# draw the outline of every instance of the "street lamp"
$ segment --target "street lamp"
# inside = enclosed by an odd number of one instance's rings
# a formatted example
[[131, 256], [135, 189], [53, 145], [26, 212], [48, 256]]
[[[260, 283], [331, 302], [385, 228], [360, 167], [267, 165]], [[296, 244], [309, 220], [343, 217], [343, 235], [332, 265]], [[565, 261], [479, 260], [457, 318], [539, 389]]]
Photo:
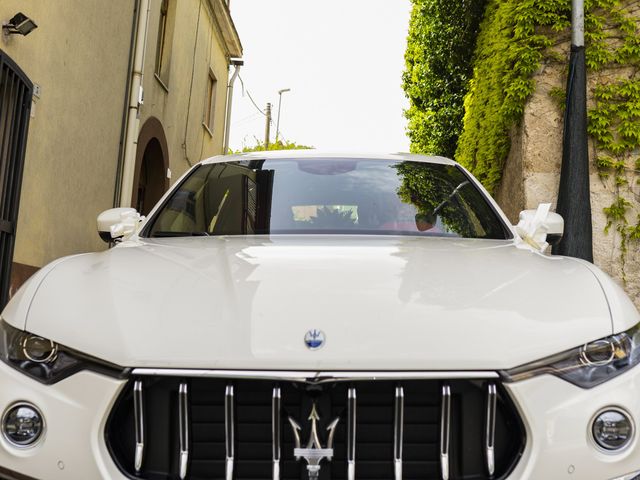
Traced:
[[229, 153], [229, 143], [230, 133], [231, 119], [233, 96], [233, 88], [235, 80], [239, 75], [240, 69], [244, 64], [244, 60], [237, 58], [230, 60], [230, 64], [235, 66], [234, 73], [227, 85], [227, 95], [226, 114], [224, 135], [223, 144], [223, 154], [226, 155]]
[[277, 145], [279, 136], [279, 132], [280, 116], [281, 108], [282, 94], [291, 91], [291, 89], [287, 88], [286, 89], [282, 89], [278, 91], [279, 97], [278, 113], [276, 129], [276, 137], [275, 141]]

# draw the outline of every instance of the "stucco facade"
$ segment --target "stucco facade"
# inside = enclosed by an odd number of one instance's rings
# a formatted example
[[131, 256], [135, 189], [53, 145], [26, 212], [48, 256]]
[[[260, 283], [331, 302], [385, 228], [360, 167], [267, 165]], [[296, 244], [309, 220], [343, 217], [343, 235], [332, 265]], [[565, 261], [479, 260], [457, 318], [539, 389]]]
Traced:
[[[15, 286], [32, 271], [61, 256], [107, 248], [96, 233], [96, 216], [103, 210], [128, 203], [135, 206], [139, 185], [135, 183], [131, 192], [117, 195], [126, 168], [133, 168], [134, 183], [146, 178], [155, 183], [147, 188], [147, 195], [156, 198], [191, 165], [204, 157], [222, 153], [225, 124], [226, 92], [230, 58], [242, 56], [242, 49], [225, 0], [148, 0], [148, 9], [144, 10], [145, 1], [62, 0], [53, 2], [34, 0], [3, 0], [0, 4], [0, 20], [5, 21], [22, 11], [39, 25], [29, 36], [0, 36], [0, 49], [22, 69], [36, 86], [26, 152], [14, 256]], [[139, 124], [132, 138], [129, 118], [136, 36], [145, 33], [141, 104], [135, 106]], [[124, 160], [126, 142], [132, 142], [136, 162], [127, 167]], [[162, 57], [162, 73], [158, 74], [158, 59]], [[165, 28], [164, 37], [159, 36], [161, 28]], [[146, 32], [138, 27], [145, 24]]]

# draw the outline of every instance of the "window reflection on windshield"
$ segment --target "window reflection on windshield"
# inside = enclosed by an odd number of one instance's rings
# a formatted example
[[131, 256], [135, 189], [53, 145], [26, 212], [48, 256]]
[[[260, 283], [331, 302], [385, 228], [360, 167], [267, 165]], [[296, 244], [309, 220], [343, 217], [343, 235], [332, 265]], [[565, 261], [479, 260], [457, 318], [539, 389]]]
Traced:
[[505, 238], [505, 228], [480, 192], [456, 166], [417, 162], [401, 162], [374, 160], [330, 159], [289, 159], [220, 163], [199, 166], [174, 193], [152, 221], [149, 235], [154, 237], [201, 235], [294, 234], [364, 234], [387, 235], [423, 235], [477, 238]]

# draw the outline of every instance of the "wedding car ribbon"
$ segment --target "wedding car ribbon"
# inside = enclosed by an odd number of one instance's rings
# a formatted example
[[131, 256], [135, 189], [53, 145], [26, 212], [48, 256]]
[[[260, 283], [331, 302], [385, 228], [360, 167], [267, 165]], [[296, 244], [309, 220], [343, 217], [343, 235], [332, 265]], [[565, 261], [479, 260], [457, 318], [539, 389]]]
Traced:
[[545, 222], [550, 211], [551, 207], [551, 203], [545, 203], [539, 205], [533, 217], [529, 217], [521, 218], [519, 222], [516, 226], [516, 230], [518, 234], [524, 242], [536, 250], [542, 252], [550, 245], [546, 241], [546, 237], [548, 228]]
[[115, 224], [110, 227], [111, 238], [117, 238], [122, 237], [126, 239], [135, 234], [139, 222], [145, 217], [141, 217], [139, 213], [135, 211], [129, 211], [121, 214], [121, 219], [120, 223]]

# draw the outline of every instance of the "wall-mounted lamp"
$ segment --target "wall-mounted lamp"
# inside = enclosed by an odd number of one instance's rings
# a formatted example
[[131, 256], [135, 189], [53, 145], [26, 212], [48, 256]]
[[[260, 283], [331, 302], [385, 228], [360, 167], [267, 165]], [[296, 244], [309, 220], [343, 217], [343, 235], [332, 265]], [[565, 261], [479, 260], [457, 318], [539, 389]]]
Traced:
[[10, 19], [9, 22], [2, 25], [3, 33], [7, 35], [19, 34], [25, 36], [27, 35], [37, 28], [37, 24], [31, 19], [22, 13], [20, 12]]

